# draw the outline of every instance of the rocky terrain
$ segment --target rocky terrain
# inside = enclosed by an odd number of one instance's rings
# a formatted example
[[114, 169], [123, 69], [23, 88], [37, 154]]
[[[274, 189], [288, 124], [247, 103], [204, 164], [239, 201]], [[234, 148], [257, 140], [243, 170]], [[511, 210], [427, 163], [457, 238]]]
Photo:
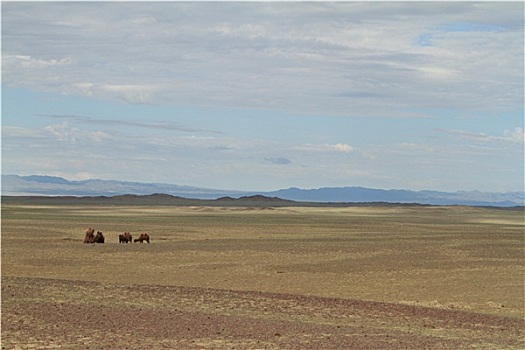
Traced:
[[2, 282], [2, 349], [232, 349], [523, 349], [525, 322], [520, 319], [458, 311], [388, 303], [299, 295], [170, 286], [126, 285], [112, 285], [90, 282], [35, 278], [3, 277]]

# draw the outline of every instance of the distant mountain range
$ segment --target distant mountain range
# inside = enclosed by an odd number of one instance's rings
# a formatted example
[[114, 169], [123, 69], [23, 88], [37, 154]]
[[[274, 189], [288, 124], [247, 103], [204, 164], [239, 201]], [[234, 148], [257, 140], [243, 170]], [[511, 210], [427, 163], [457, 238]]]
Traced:
[[158, 183], [146, 183], [93, 179], [78, 181], [70, 181], [60, 177], [35, 175], [28, 176], [8, 175], [2, 175], [2, 195], [32, 195], [55, 196], [112, 196], [129, 194], [140, 195], [146, 195], [158, 193], [166, 194], [188, 198], [207, 199], [213, 199], [225, 196], [244, 196], [247, 192], [237, 191], [226, 191], [178, 185]]
[[70, 181], [60, 177], [34, 175], [30, 176], [2, 175], [2, 196], [102, 196], [143, 195], [162, 194], [192, 199], [216, 199], [220, 198], [224, 201], [253, 196], [262, 196], [287, 200], [305, 202], [344, 203], [368, 203], [375, 202], [398, 203], [411, 203], [435, 205], [459, 205], [508, 207], [524, 205], [524, 192], [492, 193], [473, 191], [447, 192], [433, 191], [389, 190], [355, 187], [336, 187], [313, 189], [290, 188], [267, 192], [230, 191], [160, 183], [144, 183], [94, 179], [79, 181]]

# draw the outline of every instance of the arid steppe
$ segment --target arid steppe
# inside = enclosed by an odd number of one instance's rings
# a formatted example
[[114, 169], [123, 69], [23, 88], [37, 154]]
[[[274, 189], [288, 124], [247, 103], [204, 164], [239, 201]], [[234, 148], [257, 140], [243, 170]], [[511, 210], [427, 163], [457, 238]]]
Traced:
[[[406, 206], [298, 207], [238, 207], [103, 205], [91, 204], [85, 205], [48, 205], [2, 204], [2, 349], [411, 349], [525, 349], [524, 292], [524, 209]], [[118, 235], [128, 230], [136, 237], [144, 231], [151, 235], [151, 243], [119, 244]], [[87, 227], [103, 231], [106, 244], [82, 244]]]

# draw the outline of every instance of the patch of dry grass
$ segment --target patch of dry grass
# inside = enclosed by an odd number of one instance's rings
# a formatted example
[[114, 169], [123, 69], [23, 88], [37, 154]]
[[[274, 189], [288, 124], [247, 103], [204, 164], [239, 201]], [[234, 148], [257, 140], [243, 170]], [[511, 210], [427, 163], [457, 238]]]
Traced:
[[[370, 348], [391, 348], [518, 349], [523, 347], [524, 233], [523, 211], [484, 208], [447, 207], [256, 208], [208, 207], [44, 206], [2, 205], [2, 326], [3, 344], [36, 348], [117, 348], [140, 349], [145, 347], [197, 349]], [[142, 231], [150, 234], [152, 243], [118, 244], [118, 235], [127, 230], [137, 237]], [[82, 244], [86, 227], [104, 231], [106, 244]], [[133, 331], [126, 326], [126, 320], [134, 320]], [[79, 331], [78, 323], [91, 328]], [[139, 324], [139, 320], [148, 320], [149, 324]]]
[[[102, 207], [4, 206], [2, 212], [2, 275], [7, 276], [25, 276], [134, 284], [150, 284], [188, 286], [287, 293], [427, 305], [518, 317], [523, 317], [524, 255], [523, 212], [463, 207], [395, 207], [299, 208], [143, 207]], [[152, 238], [152, 244], [118, 244], [118, 234], [129, 231], [136, 236], [142, 232], [148, 232]], [[107, 244], [102, 245], [84, 245], [82, 241], [86, 226], [105, 232]]]

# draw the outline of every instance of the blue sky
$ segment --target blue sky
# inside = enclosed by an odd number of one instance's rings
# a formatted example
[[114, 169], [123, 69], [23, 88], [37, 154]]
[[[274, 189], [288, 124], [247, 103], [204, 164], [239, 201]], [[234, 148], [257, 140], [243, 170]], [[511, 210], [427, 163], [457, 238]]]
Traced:
[[147, 182], [160, 182], [222, 189], [269, 190], [291, 187], [313, 188], [339, 186], [446, 190], [523, 191], [524, 159], [524, 117], [523, 2], [398, 2], [272, 3], [91, 2], [2, 2], [2, 174], [40, 174], [60, 176], [73, 180], [92, 178]]

